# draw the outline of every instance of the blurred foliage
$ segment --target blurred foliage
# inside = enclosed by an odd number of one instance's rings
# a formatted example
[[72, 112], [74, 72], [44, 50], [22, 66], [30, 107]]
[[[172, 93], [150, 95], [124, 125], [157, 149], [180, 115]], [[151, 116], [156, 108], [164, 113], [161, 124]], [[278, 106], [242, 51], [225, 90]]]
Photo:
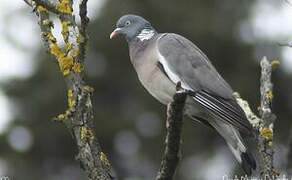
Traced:
[[[166, 108], [153, 99], [140, 84], [129, 60], [126, 42], [122, 39], [110, 41], [109, 36], [115, 25], [117, 19], [121, 16], [128, 13], [141, 15], [150, 21], [159, 32], [174, 32], [185, 36], [199, 46], [208, 56], [218, 70], [234, 89], [247, 99], [255, 111], [259, 103], [259, 83], [260, 69], [255, 45], [243, 43], [239, 38], [238, 31], [240, 22], [248, 16], [249, 9], [253, 1], [241, 1], [225, 0], [202, 0], [198, 1], [188, 0], [173, 1], [165, 0], [107, 0], [97, 19], [92, 19], [90, 24], [86, 71], [88, 75], [88, 83], [95, 88], [93, 99], [97, 129], [96, 131], [103, 149], [108, 156], [121, 180], [130, 177], [134, 179], [153, 179], [160, 162], [160, 156], [163, 150], [165, 115]], [[8, 144], [6, 137], [8, 133], [0, 136], [0, 158], [8, 162], [9, 176], [16, 180], [27, 180], [42, 179], [47, 180], [86, 179], [74, 157], [76, 153], [76, 148], [69, 134], [62, 125], [49, 121], [55, 116], [66, 109], [66, 94], [62, 77], [54, 59], [46, 54], [44, 48], [40, 45], [40, 51], [35, 57], [36, 71], [30, 78], [23, 80], [14, 80], [4, 84], [5, 91], [15, 106], [15, 112], [16, 118], [10, 128], [20, 125], [28, 128], [34, 136], [33, 145], [28, 152], [16, 152]], [[214, 158], [219, 149], [223, 149], [228, 152], [231, 160], [223, 163], [231, 163], [236, 166], [234, 173], [242, 173], [222, 139], [213, 131], [203, 125], [186, 120], [183, 135], [183, 159], [176, 179], [203, 179], [199, 176], [200, 164]], [[274, 110], [278, 117], [275, 129], [276, 143], [285, 144], [287, 140], [291, 110], [291, 95], [291, 78], [280, 70], [276, 70], [272, 76], [275, 83], [275, 95]], [[188, 167], [187, 161], [195, 158], [195, 167]], [[151, 120], [152, 126], [146, 123], [147, 118], [157, 120], [156, 122]], [[228, 172], [222, 172], [218, 175], [218, 179]], [[278, 49], [273, 47], [268, 50], [277, 52]]]

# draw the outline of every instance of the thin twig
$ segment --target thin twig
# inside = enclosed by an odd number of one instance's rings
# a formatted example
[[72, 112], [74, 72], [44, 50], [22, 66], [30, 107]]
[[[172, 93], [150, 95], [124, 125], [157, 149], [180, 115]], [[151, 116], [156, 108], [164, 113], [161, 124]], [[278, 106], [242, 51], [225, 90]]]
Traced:
[[80, 58], [84, 58], [86, 52], [85, 51], [85, 46], [87, 43], [87, 41], [88, 39], [86, 30], [89, 22], [89, 18], [87, 16], [87, 1], [89, 0], [81, 0], [80, 4], [79, 5], [79, 10], [80, 8], [79, 15], [81, 20], [81, 24], [79, 28], [80, 34]]
[[165, 149], [160, 167], [160, 169], [156, 178], [156, 180], [169, 180], [173, 179], [180, 157], [181, 134], [182, 130], [183, 120], [183, 111], [186, 98], [186, 93], [183, 93], [179, 92], [175, 94], [173, 98], [173, 102], [170, 103], [167, 108], [167, 133], [165, 141]]

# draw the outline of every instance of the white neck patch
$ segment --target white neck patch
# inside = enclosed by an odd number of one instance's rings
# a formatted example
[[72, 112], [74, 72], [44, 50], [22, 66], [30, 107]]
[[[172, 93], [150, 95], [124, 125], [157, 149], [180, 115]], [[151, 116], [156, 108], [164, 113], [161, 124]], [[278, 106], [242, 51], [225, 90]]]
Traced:
[[152, 38], [155, 34], [155, 31], [150, 29], [143, 29], [139, 35], [136, 37], [141, 41], [148, 40]]

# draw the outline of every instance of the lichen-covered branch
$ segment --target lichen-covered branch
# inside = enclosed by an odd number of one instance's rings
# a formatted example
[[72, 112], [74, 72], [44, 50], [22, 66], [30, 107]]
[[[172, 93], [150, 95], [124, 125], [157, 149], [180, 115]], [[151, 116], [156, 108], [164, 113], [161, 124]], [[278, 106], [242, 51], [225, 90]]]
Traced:
[[239, 104], [246, 114], [248, 119], [255, 129], [259, 132], [257, 146], [258, 144], [260, 175], [262, 179], [275, 179], [278, 175], [274, 169], [273, 160], [274, 151], [273, 150], [273, 124], [275, 119], [275, 115], [271, 112], [271, 107], [273, 96], [273, 85], [271, 80], [271, 76], [273, 68], [277, 66], [279, 63], [278, 61], [269, 62], [266, 57], [263, 57], [260, 63], [261, 65], [261, 75], [260, 84], [261, 104], [259, 108], [260, 118], [255, 115], [251, 110], [248, 103], [240, 97], [238, 93], [235, 93], [234, 96]]
[[[108, 180], [113, 179], [111, 172], [111, 166], [106, 156], [102, 151], [97, 138], [95, 135], [95, 130], [93, 112], [93, 108], [91, 102], [91, 97], [93, 90], [91, 87], [87, 86], [84, 80], [84, 66], [86, 43], [86, 30], [89, 19], [88, 20], [86, 6], [87, 0], [81, 1], [80, 9], [81, 23], [80, 28], [76, 23], [73, 13], [73, 0], [59, 0], [58, 3], [54, 4], [49, 1], [39, 0], [25, 0], [35, 11], [41, 31], [43, 41], [49, 53], [55, 57], [58, 62], [60, 70], [66, 82], [67, 87], [68, 105], [68, 109], [62, 114], [55, 118], [56, 121], [64, 123], [72, 135], [76, 143], [78, 150], [77, 158], [80, 162], [81, 166], [84, 170], [90, 180]], [[53, 23], [50, 18], [51, 12], [57, 15], [62, 26], [62, 36], [65, 43], [64, 48], [57, 44], [57, 40], [52, 33]]]
[[254, 114], [249, 105], [248, 102], [240, 97], [239, 93], [236, 92], [232, 95], [236, 98], [237, 102], [241, 107], [245, 113], [247, 118], [252, 125], [255, 129], [258, 129], [260, 126], [261, 119], [257, 116]]
[[167, 132], [165, 142], [165, 149], [160, 167], [160, 169], [156, 178], [156, 180], [169, 180], [173, 179], [180, 157], [181, 132], [182, 131], [183, 119], [183, 111], [186, 98], [186, 93], [182, 92], [178, 92], [174, 95], [173, 100], [174, 101], [170, 103], [167, 108]]
[[273, 85], [271, 79], [272, 69], [273, 63], [269, 62], [265, 56], [261, 61], [261, 85], [260, 89], [261, 95], [261, 100], [260, 113], [262, 121], [260, 128], [259, 127], [258, 147], [260, 155], [260, 174], [262, 178], [271, 179], [276, 179], [277, 175], [276, 171], [274, 170], [273, 159], [274, 155], [273, 144], [273, 123], [275, 119], [275, 115], [272, 112], [271, 107], [273, 96]]

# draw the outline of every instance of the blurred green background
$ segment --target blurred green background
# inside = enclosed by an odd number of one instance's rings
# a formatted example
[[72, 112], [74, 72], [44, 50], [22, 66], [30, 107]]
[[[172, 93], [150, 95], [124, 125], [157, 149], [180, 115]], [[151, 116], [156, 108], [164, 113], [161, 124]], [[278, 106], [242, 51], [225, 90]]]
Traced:
[[[290, 48], [280, 47], [276, 43], [292, 41], [292, 6], [285, 1], [261, 0], [254, 1], [214, 0], [182, 0], [178, 1], [160, 0], [89, 0], [89, 14], [91, 18], [89, 29], [89, 42], [87, 50], [86, 63], [87, 83], [96, 89], [93, 98], [96, 123], [96, 132], [104, 151], [108, 156], [120, 180], [149, 180], [154, 178], [160, 164], [165, 132], [165, 107], [150, 96], [140, 84], [129, 60], [127, 43], [122, 39], [110, 41], [109, 36], [118, 18], [128, 13], [141, 15], [150, 21], [159, 32], [173, 32], [183, 35], [200, 47], [231, 86], [249, 101], [255, 112], [259, 103], [259, 84], [260, 70], [259, 61], [264, 54], [270, 59], [279, 59], [282, 65], [273, 73], [274, 91], [275, 96], [273, 106], [278, 119], [275, 125], [276, 168], [285, 170], [288, 137], [291, 124], [292, 53]], [[66, 108], [66, 92], [64, 82], [55, 60], [47, 54], [40, 40], [40, 32], [37, 25], [37, 19], [31, 9], [22, 1], [17, 2], [4, 0], [0, 10], [0, 110], [0, 176], [8, 176], [15, 180], [73, 180], [86, 179], [85, 175], [79, 168], [79, 163], [73, 159], [76, 154], [75, 145], [64, 126], [50, 121], [53, 117], [63, 112]], [[235, 159], [219, 135], [203, 125], [186, 119], [183, 131], [183, 156], [176, 176], [177, 180], [210, 180], [222, 179], [222, 175], [244, 174]], [[55, 24], [57, 34], [60, 30], [60, 24]]]

